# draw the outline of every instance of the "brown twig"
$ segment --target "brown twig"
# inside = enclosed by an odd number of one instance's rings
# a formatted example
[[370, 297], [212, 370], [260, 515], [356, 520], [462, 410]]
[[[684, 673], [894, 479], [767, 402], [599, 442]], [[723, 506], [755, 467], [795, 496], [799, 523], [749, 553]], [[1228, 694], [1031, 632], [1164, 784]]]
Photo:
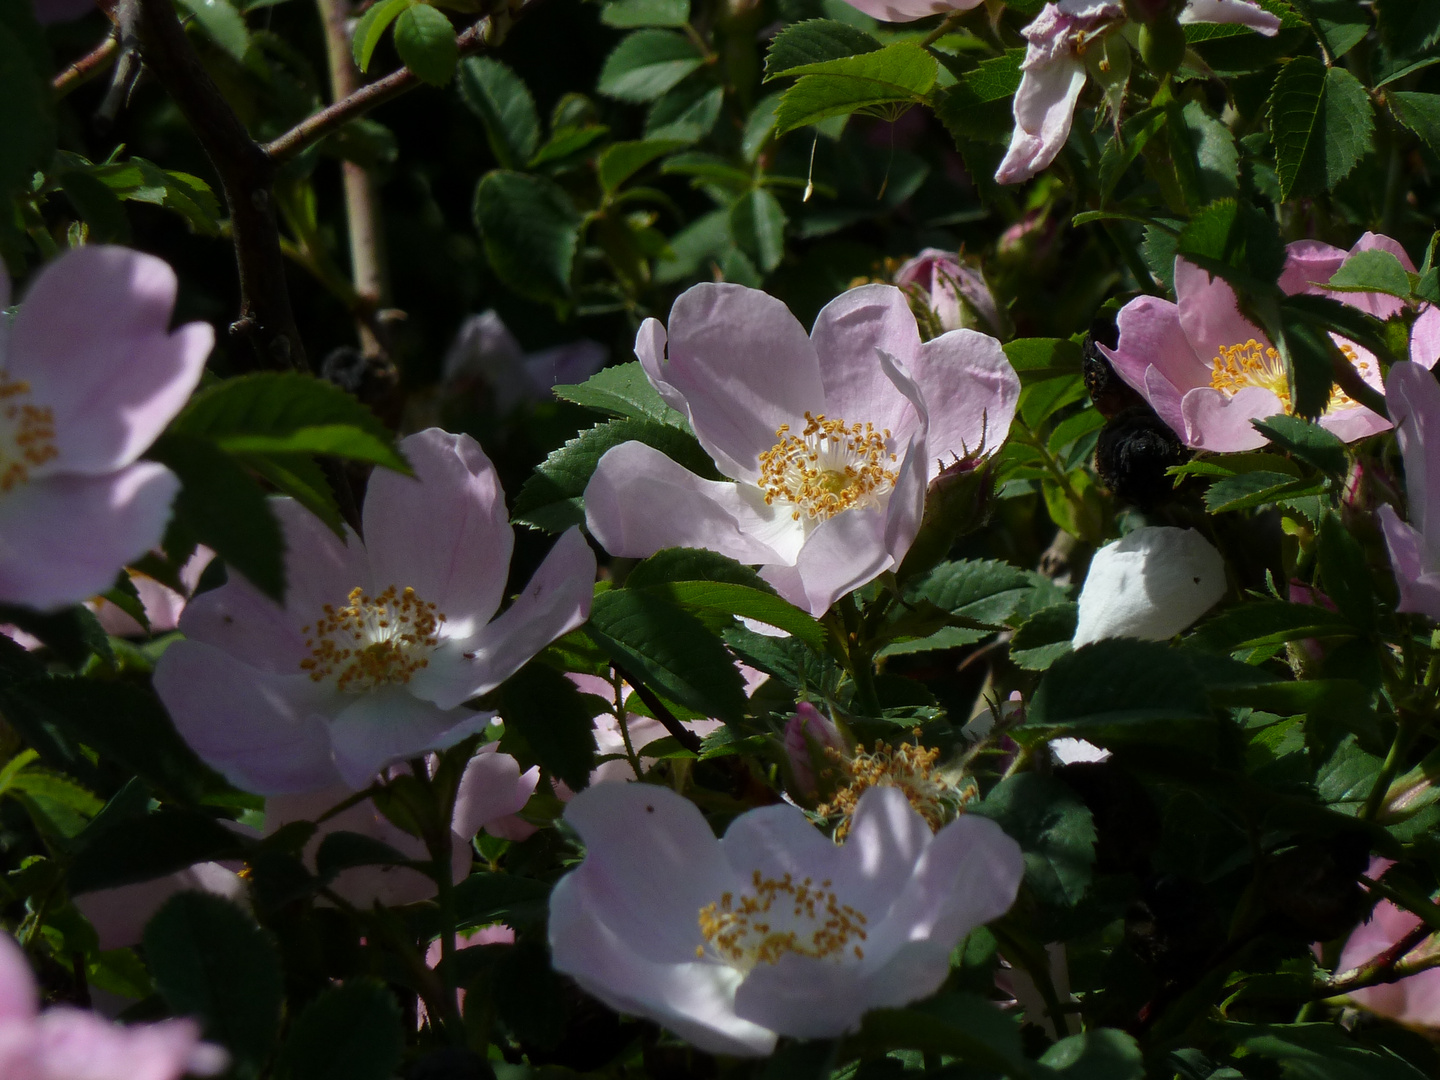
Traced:
[[305, 369], [307, 360], [291, 309], [272, 191], [276, 164], [253, 139], [211, 79], [181, 25], [170, 0], [138, 0], [143, 59], [186, 118], [218, 174], [230, 214], [241, 292], [240, 316], [230, 329], [233, 336], [249, 344], [250, 366], [263, 369]]
[[701, 749], [701, 741], [695, 733], [686, 727], [644, 683], [619, 665], [611, 663], [615, 671], [635, 692], [667, 731], [685, 749], [698, 755]]
[[108, 67], [118, 53], [118, 38], [112, 33], [90, 52], [69, 64], [55, 77], [52, 84], [57, 98], [63, 97], [100, 74]]
[[1394, 982], [1426, 970], [1440, 966], [1440, 951], [1405, 963], [1405, 956], [1428, 937], [1434, 931], [1423, 922], [1373, 959], [1318, 985], [1314, 994], [1318, 998], [1337, 997], [1365, 987]]
[[[283, 163], [346, 123], [420, 85], [420, 78], [406, 66], [360, 88], [342, 99], [312, 115], [264, 147], [264, 151], [275, 164]], [[458, 36], [457, 45], [461, 56], [469, 55], [491, 44], [496, 36], [496, 20], [486, 15]]]

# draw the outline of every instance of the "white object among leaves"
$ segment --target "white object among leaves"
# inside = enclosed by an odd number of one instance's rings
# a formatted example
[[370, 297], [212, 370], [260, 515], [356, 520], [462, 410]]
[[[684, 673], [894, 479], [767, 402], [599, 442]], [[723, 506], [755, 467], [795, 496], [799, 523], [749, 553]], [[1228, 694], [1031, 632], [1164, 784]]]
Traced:
[[1217, 549], [1195, 530], [1155, 526], [1141, 528], [1096, 552], [1080, 595], [1077, 629], [1072, 643], [1077, 647], [1112, 636], [1164, 641], [1187, 628], [1222, 597], [1226, 589], [1224, 561]]

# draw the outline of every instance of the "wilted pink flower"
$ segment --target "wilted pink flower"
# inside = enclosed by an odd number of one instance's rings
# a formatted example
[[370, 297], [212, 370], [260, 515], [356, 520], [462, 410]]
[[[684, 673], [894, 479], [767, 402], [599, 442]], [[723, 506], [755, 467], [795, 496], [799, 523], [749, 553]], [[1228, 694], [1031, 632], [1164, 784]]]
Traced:
[[[29, 289], [12, 326], [0, 328], [0, 601], [50, 610], [84, 600], [110, 586], [121, 566], [160, 543], [180, 481], [168, 468], [137, 459], [185, 403], [199, 379], [214, 340], [211, 326], [197, 322], [169, 331], [177, 284], [171, 268], [155, 257], [117, 247], [82, 247], [65, 253], [42, 270]], [[9, 303], [9, 280], [0, 272], [0, 308]]]
[[845, 844], [837, 845], [814, 827], [799, 808], [782, 803], [741, 813], [718, 841], [696, 806], [667, 788], [638, 784], [597, 784], [574, 798], [564, 815], [586, 843], [586, 860], [557, 884], [550, 899], [549, 933], [554, 967], [618, 1011], [649, 1017], [709, 1052], [751, 1056], [771, 1053], [779, 1035], [827, 1039], [855, 1030], [868, 1010], [899, 1006], [934, 992], [949, 973], [949, 953], [966, 933], [1004, 913], [1013, 903], [1024, 868], [1019, 847], [990, 820], [966, 814], [934, 833], [898, 788], [873, 788], [862, 794]]
[[1440, 459], [1440, 385], [1433, 374], [1414, 362], [1399, 362], [1392, 367], [1386, 381], [1387, 400], [1404, 462], [1409, 523], [1401, 521], [1394, 508], [1387, 504], [1377, 510], [1400, 595], [1397, 611], [1420, 613], [1440, 622]]
[[[1052, 162], [1068, 138], [1076, 106], [1086, 78], [1085, 51], [1095, 45], [1096, 39], [1125, 22], [1125, 5], [1117, 0], [1061, 0], [1048, 4], [1023, 32], [1028, 42], [1021, 83], [1014, 100], [1015, 127], [1007, 153], [994, 176], [998, 183], [1016, 183], [1029, 179]], [[1179, 22], [1240, 23], [1268, 36], [1276, 35], [1281, 21], [1248, 0], [1188, 0], [1179, 17]]]
[[513, 539], [498, 479], [488, 459], [472, 438], [429, 428], [400, 444], [417, 475], [378, 471], [371, 477], [364, 509], [365, 542], [342, 543], [321, 521], [289, 499], [273, 503], [286, 535], [288, 592], [281, 606], [238, 577], [190, 602], [179, 624], [187, 638], [165, 650], [153, 681], [183, 736], [204, 759], [241, 787], [266, 795], [311, 792], [342, 783], [359, 790], [390, 763], [449, 746], [486, 727], [491, 715], [464, 708], [463, 703], [498, 685], [550, 642], [587, 618], [595, 570], [594, 556], [576, 528], [561, 537], [517, 601], [491, 621], [504, 593]]
[[1002, 320], [993, 295], [981, 271], [976, 267], [961, 262], [955, 255], [937, 248], [928, 248], [903, 264], [894, 275], [894, 283], [901, 288], [917, 287], [945, 331], [961, 329], [976, 329], [989, 334], [1000, 334]]
[[201, 1041], [199, 1027], [191, 1020], [179, 1019], [122, 1028], [93, 1013], [61, 1005], [40, 1012], [38, 987], [22, 950], [8, 934], [0, 933], [0, 1075], [7, 1080], [177, 1080], [187, 1074], [210, 1077], [225, 1070], [229, 1058], [221, 1048]]
[[[1098, 346], [1124, 380], [1147, 398], [1158, 414], [1189, 446], [1216, 452], [1252, 451], [1268, 441], [1250, 422], [1288, 411], [1291, 406], [1285, 363], [1263, 332], [1241, 314], [1231, 285], [1182, 258], [1176, 258], [1174, 280], [1177, 303], [1146, 295], [1128, 302], [1118, 315], [1119, 340], [1115, 349]], [[1353, 441], [1387, 429], [1390, 423], [1336, 388], [1318, 422], [1344, 441]], [[1372, 353], [1334, 334], [1331, 338], [1353, 363], [1363, 379], [1378, 390], [1381, 386], [1379, 365]]]
[[740, 285], [703, 283], [677, 298], [667, 328], [654, 319], [644, 321], [635, 348], [652, 384], [669, 404], [686, 415], [702, 445], [731, 482], [703, 480], [646, 444], [628, 441], [606, 452], [585, 492], [587, 522], [593, 535], [613, 556], [642, 557], [671, 546], [706, 548], [761, 568], [761, 573], [785, 599], [819, 616], [839, 597], [899, 563], [913, 540], [921, 518], [926, 485], [949, 460], [982, 447], [990, 454], [1004, 441], [1018, 397], [1019, 382], [997, 340], [974, 331], [955, 330], [923, 344], [903, 293], [891, 286], [870, 284], [844, 293], [821, 310], [810, 337], [780, 300]]
[[853, 7], [878, 20], [892, 22], [908, 22], [939, 14], [948, 14], [968, 11], [980, 5], [984, 0], [845, 0]]
[[445, 357], [444, 382], [456, 390], [478, 383], [484, 384], [492, 395], [495, 411], [505, 413], [523, 401], [535, 401], [549, 398], [554, 386], [583, 382], [602, 368], [608, 358], [608, 349], [600, 343], [585, 339], [528, 354], [493, 309], [464, 320]]
[[[215, 556], [215, 552], [202, 544], [181, 568], [178, 577], [185, 590], [183, 594], [144, 573], [133, 570], [128, 572], [144, 610], [151, 634], [159, 634], [175, 630], [186, 603], [198, 584], [205, 569]], [[97, 620], [107, 633], [117, 636], [135, 636], [146, 632], [131, 615], [114, 603], [99, 596], [87, 603], [95, 613]]]
[[799, 791], [806, 795], [814, 795], [818, 789], [814, 767], [817, 761], [822, 761], [828, 751], [844, 755], [850, 749], [833, 720], [825, 716], [811, 702], [799, 702], [784, 731], [784, 745]]

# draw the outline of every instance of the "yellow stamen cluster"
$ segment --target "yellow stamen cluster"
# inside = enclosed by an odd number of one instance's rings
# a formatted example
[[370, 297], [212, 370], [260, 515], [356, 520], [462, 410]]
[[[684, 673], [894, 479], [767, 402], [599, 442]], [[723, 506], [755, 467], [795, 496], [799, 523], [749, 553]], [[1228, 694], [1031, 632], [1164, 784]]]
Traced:
[[[1259, 387], [1270, 391], [1279, 398], [1286, 412], [1294, 412], [1284, 363], [1274, 346], [1263, 345], [1253, 338], [1241, 344], [1220, 347], [1219, 353], [1212, 361], [1211, 387], [1231, 396], [1248, 387]], [[1346, 343], [1339, 343], [1340, 350], [1363, 377], [1372, 374], [1370, 360], [1359, 358], [1354, 347]], [[1358, 403], [1335, 386], [1324, 411], [1331, 412], [1358, 407]]]
[[[729, 892], [699, 910], [700, 931], [713, 954], [724, 963], [748, 972], [758, 963], [773, 964], [789, 952], [821, 959], [863, 959], [867, 917], [850, 905], [841, 903], [828, 878], [816, 886], [810, 877], [796, 883], [788, 872], [780, 879], [764, 877], [759, 870], [753, 872], [751, 888], [737, 897]], [[697, 946], [697, 959], [706, 956], [706, 946]]]
[[344, 692], [366, 692], [385, 684], [408, 683], [415, 672], [428, 666], [430, 652], [439, 644], [439, 634], [447, 616], [436, 611], [436, 605], [421, 600], [410, 586], [401, 590], [392, 585], [376, 596], [369, 596], [359, 586], [349, 592], [346, 605], [336, 610], [332, 604], [323, 605], [321, 619], [302, 628], [309, 653], [299, 664], [316, 683], [335, 675], [337, 688]]
[[927, 748], [919, 744], [920, 730], [912, 731], [917, 740], [915, 744], [903, 743], [895, 748], [877, 740], [872, 751], [861, 749], [850, 759], [844, 760], [838, 752], [827, 748], [827, 753], [841, 763], [849, 780], [830, 800], [816, 809], [823, 816], [843, 816], [835, 832], [836, 841], [842, 841], [848, 833], [853, 815], [863, 792], [872, 787], [894, 787], [902, 791], [911, 804], [933, 830], [938, 830], [952, 814], [957, 804], [966, 801], [966, 797], [937, 773], [935, 766], [940, 752], [937, 748]]
[[886, 448], [891, 431], [875, 429], [871, 423], [846, 425], [844, 421], [805, 412], [806, 427], [797, 435], [791, 433], [790, 425], [782, 425], [776, 432], [779, 442], [760, 455], [761, 474], [758, 482], [768, 506], [778, 501], [792, 507], [792, 518], [820, 522], [851, 508], [870, 506], [892, 489], [898, 473], [890, 467], [898, 458]]
[[57, 457], [59, 452], [54, 442], [55, 434], [53, 412], [49, 407], [39, 406], [24, 400], [31, 390], [29, 383], [22, 380], [14, 380], [0, 372], [0, 430], [9, 436], [10, 447], [0, 446], [0, 493], [8, 492], [29, 479], [30, 470]]

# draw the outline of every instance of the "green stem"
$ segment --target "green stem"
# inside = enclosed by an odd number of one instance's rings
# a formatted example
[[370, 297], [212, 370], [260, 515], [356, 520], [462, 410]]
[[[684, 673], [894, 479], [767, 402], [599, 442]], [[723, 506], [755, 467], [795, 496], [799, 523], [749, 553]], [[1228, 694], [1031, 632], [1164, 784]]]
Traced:
[[1398, 721], [1396, 734], [1360, 815], [1361, 820], [1373, 821], [1380, 808], [1385, 796], [1399, 771], [1402, 758], [1411, 743], [1414, 734], [1403, 713]]
[[857, 700], [867, 715], [879, 717], [881, 709], [874, 682], [873, 655], [866, 642], [863, 630], [863, 620], [859, 607], [859, 602], [852, 593], [848, 603], [843, 601], [839, 606], [845, 626], [845, 638], [847, 667], [855, 685]]
[[951, 31], [959, 22], [964, 12], [956, 11], [949, 15], [933, 30], [918, 43], [922, 47], [927, 47], [938, 41]]

